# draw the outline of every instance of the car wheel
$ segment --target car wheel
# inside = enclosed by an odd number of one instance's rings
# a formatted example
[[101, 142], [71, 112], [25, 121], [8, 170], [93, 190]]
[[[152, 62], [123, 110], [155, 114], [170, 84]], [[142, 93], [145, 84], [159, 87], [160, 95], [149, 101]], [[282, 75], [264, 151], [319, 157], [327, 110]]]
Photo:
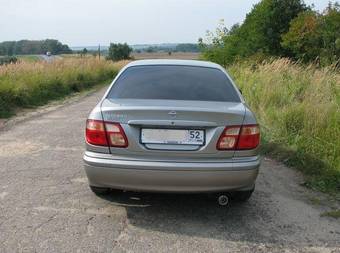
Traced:
[[248, 200], [249, 200], [249, 199], [254, 191], [254, 189], [247, 191], [243, 191], [235, 192], [233, 196], [236, 201], [244, 202]]
[[95, 193], [97, 195], [104, 195], [108, 193], [109, 193], [110, 189], [108, 188], [100, 187], [90, 186], [91, 189], [93, 193]]

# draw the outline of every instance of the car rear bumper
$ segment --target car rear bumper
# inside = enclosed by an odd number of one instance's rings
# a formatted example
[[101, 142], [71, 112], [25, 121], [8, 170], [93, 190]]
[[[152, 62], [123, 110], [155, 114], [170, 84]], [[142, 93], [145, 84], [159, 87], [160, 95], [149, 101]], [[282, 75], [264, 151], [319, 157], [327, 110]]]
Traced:
[[83, 156], [85, 170], [91, 186], [104, 187], [127, 190], [138, 191], [173, 192], [213, 192], [252, 189], [255, 183], [260, 163], [260, 156], [242, 158], [229, 160], [228, 162], [180, 162], [128, 160], [116, 159], [111, 155], [104, 155], [100, 154], [97, 158], [92, 152]]

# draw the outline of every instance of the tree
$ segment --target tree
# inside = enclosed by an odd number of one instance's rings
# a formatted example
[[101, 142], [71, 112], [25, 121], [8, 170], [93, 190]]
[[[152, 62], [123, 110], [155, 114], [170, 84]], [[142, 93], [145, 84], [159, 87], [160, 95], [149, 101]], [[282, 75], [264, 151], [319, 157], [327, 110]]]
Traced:
[[181, 52], [198, 52], [199, 50], [198, 46], [197, 44], [189, 43], [181, 43], [177, 45], [176, 46], [174, 51]]
[[132, 48], [126, 43], [122, 44], [121, 43], [115, 44], [116, 43], [111, 43], [109, 49], [109, 50], [107, 58], [108, 60], [117, 61], [130, 58], [130, 53], [132, 52]]
[[298, 14], [308, 9], [305, 5], [302, 0], [275, 0], [271, 2], [270, 11], [268, 15], [267, 21], [264, 26], [264, 41], [267, 46], [267, 50], [269, 54], [274, 55], [286, 56], [286, 52], [283, 49], [281, 45], [281, 35], [289, 31], [290, 23], [291, 21], [298, 16]]
[[228, 64], [239, 58], [244, 58], [255, 54], [272, 55], [287, 56], [287, 51], [281, 46], [281, 35], [289, 30], [290, 22], [293, 19], [302, 11], [307, 9], [302, 0], [263, 0], [255, 5], [251, 11], [246, 17], [244, 23], [240, 25], [236, 24], [229, 30], [220, 24], [215, 33], [208, 32], [207, 37], [207, 42], [203, 45], [199, 42], [200, 47], [205, 57], [211, 60], [216, 61], [221, 64]]
[[229, 54], [225, 51], [225, 40], [228, 36], [229, 30], [225, 27], [224, 22], [224, 20], [220, 20], [220, 21], [217, 28], [216, 28], [214, 32], [208, 31], [206, 33], [206, 37], [205, 39], [199, 38], [198, 43], [198, 47], [203, 53], [203, 57], [210, 60], [220, 64], [224, 66], [224, 65], [228, 64], [230, 59], [231, 59]]
[[337, 4], [330, 4], [323, 13], [320, 14], [312, 10], [300, 13], [298, 17], [291, 22], [289, 31], [281, 37], [283, 40], [281, 44], [283, 47], [292, 52], [292, 56], [296, 59], [300, 59], [305, 62], [309, 62], [318, 59], [324, 65], [339, 61], [340, 57], [340, 5], [336, 3]]
[[154, 47], [150, 46], [148, 48], [147, 47], [145, 51], [148, 53], [152, 53], [156, 51]]
[[320, 24], [318, 14], [314, 11], [305, 11], [307, 12], [300, 13], [299, 16], [292, 21], [290, 28], [288, 32], [282, 36], [282, 46], [292, 52], [295, 59], [300, 59], [307, 62], [314, 60], [320, 55], [322, 43], [320, 31]]
[[86, 56], [88, 52], [87, 48], [84, 48], [80, 53], [81, 57], [85, 57]]
[[49, 39], [45, 40], [29, 40], [11, 41], [7, 41], [0, 43], [0, 55], [6, 55], [29, 54], [44, 54], [48, 51], [54, 54], [69, 53], [73, 52], [72, 51], [67, 45], [63, 44], [57, 40]]
[[330, 63], [335, 62], [340, 60], [340, 6], [338, 3], [332, 4], [330, 3], [326, 9], [321, 17], [320, 23], [322, 40], [322, 50], [321, 55], [326, 62], [326, 63]]
[[298, 14], [307, 9], [302, 0], [262, 0], [261, 2], [255, 5], [250, 13], [246, 17], [244, 22], [233, 34], [237, 37], [239, 50], [242, 56], [248, 56], [258, 52], [270, 55], [274, 55], [285, 56], [286, 54], [281, 45], [281, 35], [285, 33], [289, 30], [291, 20], [298, 16]]
[[14, 41], [7, 41], [0, 43], [0, 55], [12, 56], [12, 55], [16, 54], [16, 42]]

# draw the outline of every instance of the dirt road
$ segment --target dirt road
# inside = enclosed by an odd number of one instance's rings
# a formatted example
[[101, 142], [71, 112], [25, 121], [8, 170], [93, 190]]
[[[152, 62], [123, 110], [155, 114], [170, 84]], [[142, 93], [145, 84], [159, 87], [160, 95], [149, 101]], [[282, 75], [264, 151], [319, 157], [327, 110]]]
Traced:
[[215, 199], [206, 195], [168, 195], [125, 193], [113, 194], [106, 198], [99, 198], [89, 190], [86, 177], [82, 167], [83, 139], [84, 123], [89, 111], [96, 103], [105, 90], [101, 90], [77, 102], [17, 124], [4, 131], [0, 131], [0, 252], [190, 252], [340, 252], [340, 221], [329, 217], [320, 217], [321, 213], [330, 209], [314, 200], [323, 196], [310, 191], [299, 185], [304, 181], [298, 173], [270, 159], [264, 159], [255, 193], [249, 202], [244, 204], [233, 203], [227, 208], [217, 206]]

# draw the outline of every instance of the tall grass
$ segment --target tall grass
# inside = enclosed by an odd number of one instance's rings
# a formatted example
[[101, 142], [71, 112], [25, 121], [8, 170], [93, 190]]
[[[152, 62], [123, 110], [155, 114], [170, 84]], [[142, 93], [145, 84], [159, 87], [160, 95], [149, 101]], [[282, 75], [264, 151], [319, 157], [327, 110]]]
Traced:
[[56, 60], [50, 63], [41, 61], [32, 63], [24, 62], [4, 66], [0, 66], [0, 118], [9, 116], [19, 107], [30, 107], [44, 104], [50, 100], [62, 97], [73, 92], [77, 92], [90, 87], [98, 83], [114, 78], [123, 63], [113, 63], [90, 58], [92, 59], [68, 59]]
[[267, 63], [257, 64], [239, 63], [229, 66], [229, 71], [241, 88], [247, 101], [256, 114], [262, 127], [264, 146], [264, 151], [279, 157], [287, 163], [298, 167], [309, 176], [308, 184], [321, 190], [331, 190], [340, 191], [340, 73], [331, 68], [317, 69], [313, 65], [305, 66], [293, 63], [286, 59], [280, 59]]
[[[277, 157], [290, 165], [300, 168], [308, 177], [307, 183], [311, 186], [323, 191], [340, 191], [340, 73], [331, 68], [316, 69], [313, 65], [305, 66], [293, 63], [286, 59], [278, 59], [266, 63], [256, 64], [243, 62], [232, 65], [228, 69], [240, 87], [247, 101], [255, 112], [261, 125], [263, 140], [263, 150]], [[51, 63], [42, 62], [28, 63], [24, 62], [0, 67], [0, 117], [8, 117], [17, 107], [29, 107], [43, 104], [50, 100], [65, 96], [70, 93], [80, 91], [100, 82], [112, 79], [126, 62], [115, 63], [88, 58], [72, 58], [55, 61]]]

